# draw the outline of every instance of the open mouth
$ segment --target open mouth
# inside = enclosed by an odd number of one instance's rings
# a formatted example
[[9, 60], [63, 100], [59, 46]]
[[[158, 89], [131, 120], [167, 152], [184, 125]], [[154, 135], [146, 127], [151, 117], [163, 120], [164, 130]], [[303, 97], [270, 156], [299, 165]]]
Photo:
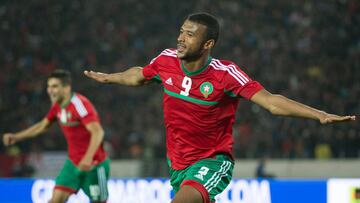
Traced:
[[183, 44], [177, 44], [177, 51], [179, 52], [183, 52], [186, 48], [187, 47]]

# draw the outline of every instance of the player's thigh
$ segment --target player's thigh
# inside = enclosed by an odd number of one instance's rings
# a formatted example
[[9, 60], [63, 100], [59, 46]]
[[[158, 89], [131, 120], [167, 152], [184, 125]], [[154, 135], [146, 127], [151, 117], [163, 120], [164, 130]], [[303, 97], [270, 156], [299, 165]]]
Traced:
[[215, 196], [221, 193], [229, 184], [232, 178], [232, 173], [234, 166], [233, 161], [226, 155], [218, 155], [214, 158], [211, 158], [198, 161], [188, 168], [185, 174], [184, 180], [182, 181], [181, 186], [188, 185], [193, 187], [199, 191], [203, 198], [205, 202], [215, 202]]
[[188, 185], [183, 185], [185, 186], [181, 186], [180, 190], [177, 192], [173, 200], [172, 199], [172, 203], [185, 203], [183, 202], [190, 203], [204, 203], [203, 198], [201, 194], [198, 190], [193, 187]]
[[63, 191], [70, 194], [75, 193], [79, 190], [81, 181], [81, 174], [78, 168], [68, 159], [65, 162], [63, 167], [56, 178], [55, 182], [55, 191], [60, 190], [58, 191]]
[[67, 191], [61, 190], [55, 188], [53, 192], [53, 194], [51, 200], [50, 199], [49, 203], [65, 203], [69, 197], [69, 196], [73, 194], [72, 193]]
[[84, 173], [84, 178], [81, 187], [83, 190], [93, 202], [103, 202], [107, 200], [108, 196], [107, 180], [109, 179], [110, 163], [110, 161], [111, 160], [107, 159], [95, 167], [90, 171], [86, 172], [82, 172]]

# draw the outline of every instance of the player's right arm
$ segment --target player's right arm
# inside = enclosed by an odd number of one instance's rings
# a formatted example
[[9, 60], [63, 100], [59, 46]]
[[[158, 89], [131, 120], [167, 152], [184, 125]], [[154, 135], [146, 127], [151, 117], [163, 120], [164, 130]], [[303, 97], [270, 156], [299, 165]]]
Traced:
[[83, 71], [86, 76], [95, 80], [102, 83], [110, 83], [123, 85], [128, 86], [141, 86], [147, 84], [150, 80], [146, 80], [142, 72], [143, 68], [138, 66], [136, 67], [132, 67], [123, 72], [113, 73], [108, 73], [110, 74], [100, 72], [90, 71]]
[[44, 119], [37, 123], [33, 125], [28, 128], [23, 130], [16, 133], [5, 133], [3, 136], [3, 142], [5, 146], [13, 145], [19, 141], [30, 138], [35, 137], [45, 132], [51, 124], [51, 122], [46, 118], [44, 118]]

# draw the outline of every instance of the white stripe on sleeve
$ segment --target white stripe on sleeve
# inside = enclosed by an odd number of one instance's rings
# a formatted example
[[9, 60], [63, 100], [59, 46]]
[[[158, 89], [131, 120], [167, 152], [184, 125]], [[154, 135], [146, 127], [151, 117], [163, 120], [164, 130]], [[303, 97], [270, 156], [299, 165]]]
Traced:
[[71, 101], [74, 105], [76, 110], [80, 116], [80, 117], [84, 117], [84, 116], [88, 115], [88, 112], [85, 107], [82, 101], [75, 95], [71, 100]]

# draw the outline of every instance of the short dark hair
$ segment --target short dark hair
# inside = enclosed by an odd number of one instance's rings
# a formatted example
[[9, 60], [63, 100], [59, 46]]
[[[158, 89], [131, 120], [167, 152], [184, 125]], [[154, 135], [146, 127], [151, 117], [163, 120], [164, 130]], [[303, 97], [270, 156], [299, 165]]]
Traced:
[[63, 86], [71, 85], [72, 82], [71, 77], [71, 73], [69, 71], [62, 69], [57, 69], [51, 73], [48, 78], [48, 79], [53, 78], [59, 79], [61, 82]]
[[218, 21], [216, 17], [208, 13], [204, 12], [199, 12], [201, 13], [194, 13], [187, 16], [186, 20], [187, 20], [201, 24], [207, 27], [206, 38], [206, 40], [214, 39], [215, 43], [216, 43], [219, 37], [220, 29], [219, 21]]

